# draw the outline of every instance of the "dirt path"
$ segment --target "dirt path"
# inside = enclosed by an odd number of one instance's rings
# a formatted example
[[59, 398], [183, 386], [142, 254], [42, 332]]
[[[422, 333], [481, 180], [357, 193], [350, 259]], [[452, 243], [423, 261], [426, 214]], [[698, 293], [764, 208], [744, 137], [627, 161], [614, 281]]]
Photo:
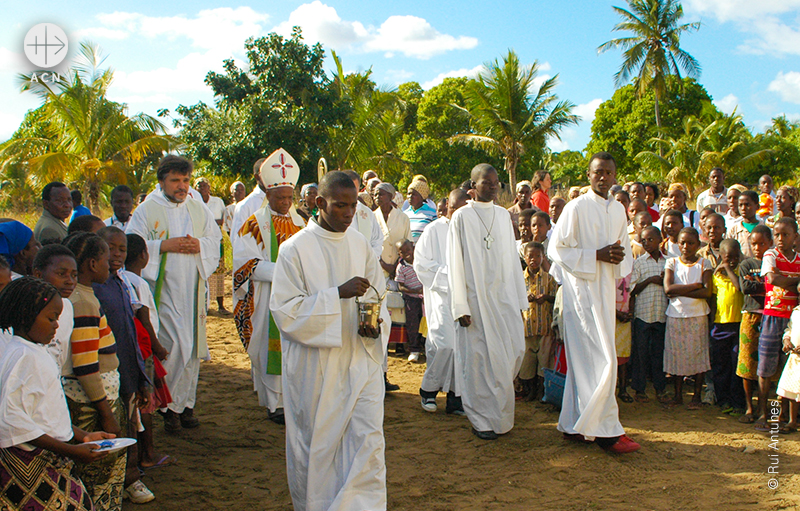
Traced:
[[[555, 428], [559, 415], [548, 405], [517, 402], [516, 428], [496, 442], [484, 442], [471, 435], [467, 419], [444, 415], [444, 396], [439, 397], [440, 412], [431, 415], [421, 410], [417, 393], [425, 366], [390, 357], [390, 379], [401, 386], [401, 391], [387, 396], [385, 427], [389, 510], [583, 510], [587, 509], [676, 510], [800, 509], [800, 435], [781, 436], [778, 445], [778, 489], [769, 490], [766, 472], [772, 461], [768, 438], [711, 409], [691, 412], [684, 409], [666, 411], [656, 404], [621, 404], [621, 417], [629, 435], [641, 443], [644, 449], [630, 456], [609, 456], [596, 447], [565, 443]], [[232, 319], [211, 317], [208, 329], [212, 360], [201, 367], [196, 413], [203, 426], [171, 437], [162, 431], [160, 419], [156, 419], [157, 448], [180, 459], [178, 465], [150, 470], [144, 480], [158, 498], [145, 507], [125, 503], [125, 510], [146, 509], [193, 511], [224, 509], [261, 510], [292, 510], [286, 479], [283, 428], [268, 421], [252, 389], [249, 361], [236, 335]], [[754, 453], [741, 452], [749, 446]]]

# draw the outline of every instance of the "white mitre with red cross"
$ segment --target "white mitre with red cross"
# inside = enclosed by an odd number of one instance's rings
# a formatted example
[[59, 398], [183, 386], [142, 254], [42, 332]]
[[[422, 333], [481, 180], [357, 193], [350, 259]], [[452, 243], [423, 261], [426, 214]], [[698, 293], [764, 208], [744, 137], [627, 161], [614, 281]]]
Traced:
[[281, 187], [289, 187], [294, 188], [299, 178], [300, 169], [297, 163], [291, 155], [285, 149], [281, 148], [271, 154], [260, 167], [260, 175], [264, 186], [266, 190]]

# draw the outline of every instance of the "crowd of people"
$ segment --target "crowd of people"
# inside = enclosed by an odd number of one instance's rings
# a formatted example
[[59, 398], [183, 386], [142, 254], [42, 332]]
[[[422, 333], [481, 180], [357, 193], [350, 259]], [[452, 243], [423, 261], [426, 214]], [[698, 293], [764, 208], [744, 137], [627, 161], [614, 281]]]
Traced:
[[[137, 197], [127, 185], [115, 186], [108, 199], [114, 214], [103, 220], [82, 205], [82, 194], [57, 181], [41, 189], [43, 213], [33, 229], [16, 220], [0, 219], [0, 503], [11, 509], [120, 510], [124, 498], [140, 504], [156, 498], [140, 479], [145, 472], [175, 462], [158, 449], [153, 417], [160, 413], [168, 435], [199, 427], [202, 419], [194, 414], [201, 361], [210, 359], [205, 324], [211, 311], [233, 322], [250, 362], [254, 391], [269, 420], [285, 426], [288, 482], [295, 510], [387, 509], [383, 424], [385, 393], [399, 390], [387, 373], [389, 352], [427, 366], [418, 388], [423, 412], [438, 413], [437, 395], [445, 394], [445, 414], [465, 416], [474, 435], [489, 442], [512, 430], [517, 403], [544, 400], [561, 408], [558, 428], [566, 441], [596, 445], [611, 453], [630, 453], [642, 448], [621, 426], [618, 407], [635, 402], [696, 409], [711, 406], [766, 434], [796, 433], [800, 384], [800, 251], [798, 191], [787, 185], [775, 191], [770, 176], [762, 176], [755, 191], [737, 183], [726, 188], [723, 169], [710, 170], [709, 186], [689, 209], [690, 192], [682, 183], [669, 183], [662, 198], [657, 183], [617, 183], [615, 158], [604, 151], [591, 156], [586, 177], [590, 185], [554, 195], [550, 173], [541, 170], [517, 185], [510, 208], [499, 205], [500, 180], [492, 165], [476, 164], [466, 182], [435, 202], [427, 177], [415, 175], [403, 194], [374, 172], [332, 171], [298, 189], [299, 165], [281, 148], [253, 164], [254, 190], [238, 180], [230, 186], [230, 204], [212, 195], [209, 181], [194, 177], [190, 160], [166, 155], [157, 165], [158, 187]], [[771, 403], [774, 383], [783, 404], [777, 421]], [[225, 309], [225, 282], [232, 278], [233, 311]], [[223, 236], [231, 237], [232, 266], [225, 266]]]

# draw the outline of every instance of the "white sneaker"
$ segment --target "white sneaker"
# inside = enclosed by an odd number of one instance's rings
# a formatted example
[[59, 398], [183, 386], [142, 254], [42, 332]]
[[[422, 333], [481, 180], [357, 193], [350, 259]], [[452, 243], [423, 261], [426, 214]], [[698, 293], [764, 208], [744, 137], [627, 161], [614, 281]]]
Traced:
[[413, 362], [419, 362], [420, 360], [420, 353], [416, 352], [413, 352], [409, 354], [408, 361]]
[[435, 413], [437, 410], [436, 398], [429, 398], [421, 397], [421, 405], [423, 409], [427, 412]]
[[141, 480], [138, 480], [125, 489], [123, 497], [129, 499], [136, 504], [144, 504], [153, 501], [155, 498], [154, 494], [149, 490]]

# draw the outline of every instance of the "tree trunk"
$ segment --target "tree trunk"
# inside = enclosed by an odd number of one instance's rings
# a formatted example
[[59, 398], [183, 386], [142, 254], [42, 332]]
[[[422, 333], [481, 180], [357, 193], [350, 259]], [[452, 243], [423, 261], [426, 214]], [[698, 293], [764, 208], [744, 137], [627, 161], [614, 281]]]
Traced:
[[[655, 118], [657, 127], [658, 135], [661, 138], [661, 120], [659, 104], [659, 95], [657, 91], [654, 93], [655, 99]], [[659, 144], [659, 156], [663, 156], [663, 147]]]
[[515, 155], [510, 155], [505, 158], [505, 168], [504, 170], [508, 173], [510, 189], [510, 193], [514, 194], [516, 187], [516, 169], [518, 162], [518, 157]]

